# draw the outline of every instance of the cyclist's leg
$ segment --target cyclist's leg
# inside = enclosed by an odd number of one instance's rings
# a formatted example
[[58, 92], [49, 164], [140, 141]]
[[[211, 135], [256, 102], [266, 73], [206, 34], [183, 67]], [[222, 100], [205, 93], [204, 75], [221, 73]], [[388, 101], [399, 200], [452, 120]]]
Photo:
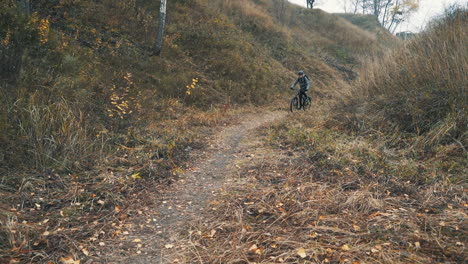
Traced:
[[302, 89], [300, 91], [300, 103], [301, 107], [303, 107], [306, 99], [307, 97], [306, 90]]

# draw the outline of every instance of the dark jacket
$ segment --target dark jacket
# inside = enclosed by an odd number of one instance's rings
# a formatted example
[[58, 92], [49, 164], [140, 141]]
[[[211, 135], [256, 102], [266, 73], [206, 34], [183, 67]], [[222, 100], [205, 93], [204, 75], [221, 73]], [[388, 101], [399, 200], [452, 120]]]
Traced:
[[299, 82], [301, 90], [308, 91], [310, 87], [310, 81], [306, 75], [305, 75], [302, 77], [297, 78], [293, 84], [292, 84], [291, 88], [294, 88]]

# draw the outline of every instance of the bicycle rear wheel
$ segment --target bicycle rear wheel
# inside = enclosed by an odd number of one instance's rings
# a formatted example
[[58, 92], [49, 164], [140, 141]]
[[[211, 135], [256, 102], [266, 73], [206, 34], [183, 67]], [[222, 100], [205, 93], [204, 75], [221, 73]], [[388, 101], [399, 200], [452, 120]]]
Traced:
[[296, 96], [291, 100], [290, 105], [290, 111], [293, 112], [295, 110], [299, 109], [299, 100], [297, 96]]

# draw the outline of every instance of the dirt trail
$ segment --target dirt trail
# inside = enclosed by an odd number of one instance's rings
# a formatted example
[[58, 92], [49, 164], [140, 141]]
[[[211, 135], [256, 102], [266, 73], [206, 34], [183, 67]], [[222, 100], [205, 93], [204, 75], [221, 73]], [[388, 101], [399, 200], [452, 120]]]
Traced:
[[111, 252], [102, 252], [105, 257], [105, 263], [173, 263], [164, 253], [166, 248], [177, 244], [177, 235], [187, 230], [191, 223], [202, 216], [204, 211], [210, 208], [209, 202], [216, 199], [217, 192], [226, 183], [234, 178], [236, 160], [245, 157], [249, 152], [248, 142], [256, 128], [288, 115], [286, 111], [275, 111], [273, 112], [250, 114], [244, 117], [242, 123], [225, 128], [214, 137], [210, 148], [204, 151], [195, 151], [191, 154], [194, 161], [191, 165], [191, 169], [181, 175], [176, 183], [159, 197], [156, 208], [150, 208], [154, 215], [146, 213], [135, 219], [134, 229], [122, 240], [120, 244], [108, 249]]

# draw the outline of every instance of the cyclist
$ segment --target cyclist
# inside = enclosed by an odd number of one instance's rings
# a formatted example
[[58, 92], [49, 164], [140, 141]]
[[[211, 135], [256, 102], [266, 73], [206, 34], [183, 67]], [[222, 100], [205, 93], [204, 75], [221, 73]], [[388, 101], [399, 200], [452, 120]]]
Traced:
[[307, 91], [309, 90], [310, 86], [310, 81], [308, 77], [309, 76], [306, 76], [302, 70], [297, 72], [298, 77], [295, 81], [291, 86], [290, 89], [293, 90], [294, 90], [295, 85], [299, 83], [300, 87], [300, 93], [299, 95], [300, 99], [300, 103], [302, 106], [303, 98], [307, 98]]

